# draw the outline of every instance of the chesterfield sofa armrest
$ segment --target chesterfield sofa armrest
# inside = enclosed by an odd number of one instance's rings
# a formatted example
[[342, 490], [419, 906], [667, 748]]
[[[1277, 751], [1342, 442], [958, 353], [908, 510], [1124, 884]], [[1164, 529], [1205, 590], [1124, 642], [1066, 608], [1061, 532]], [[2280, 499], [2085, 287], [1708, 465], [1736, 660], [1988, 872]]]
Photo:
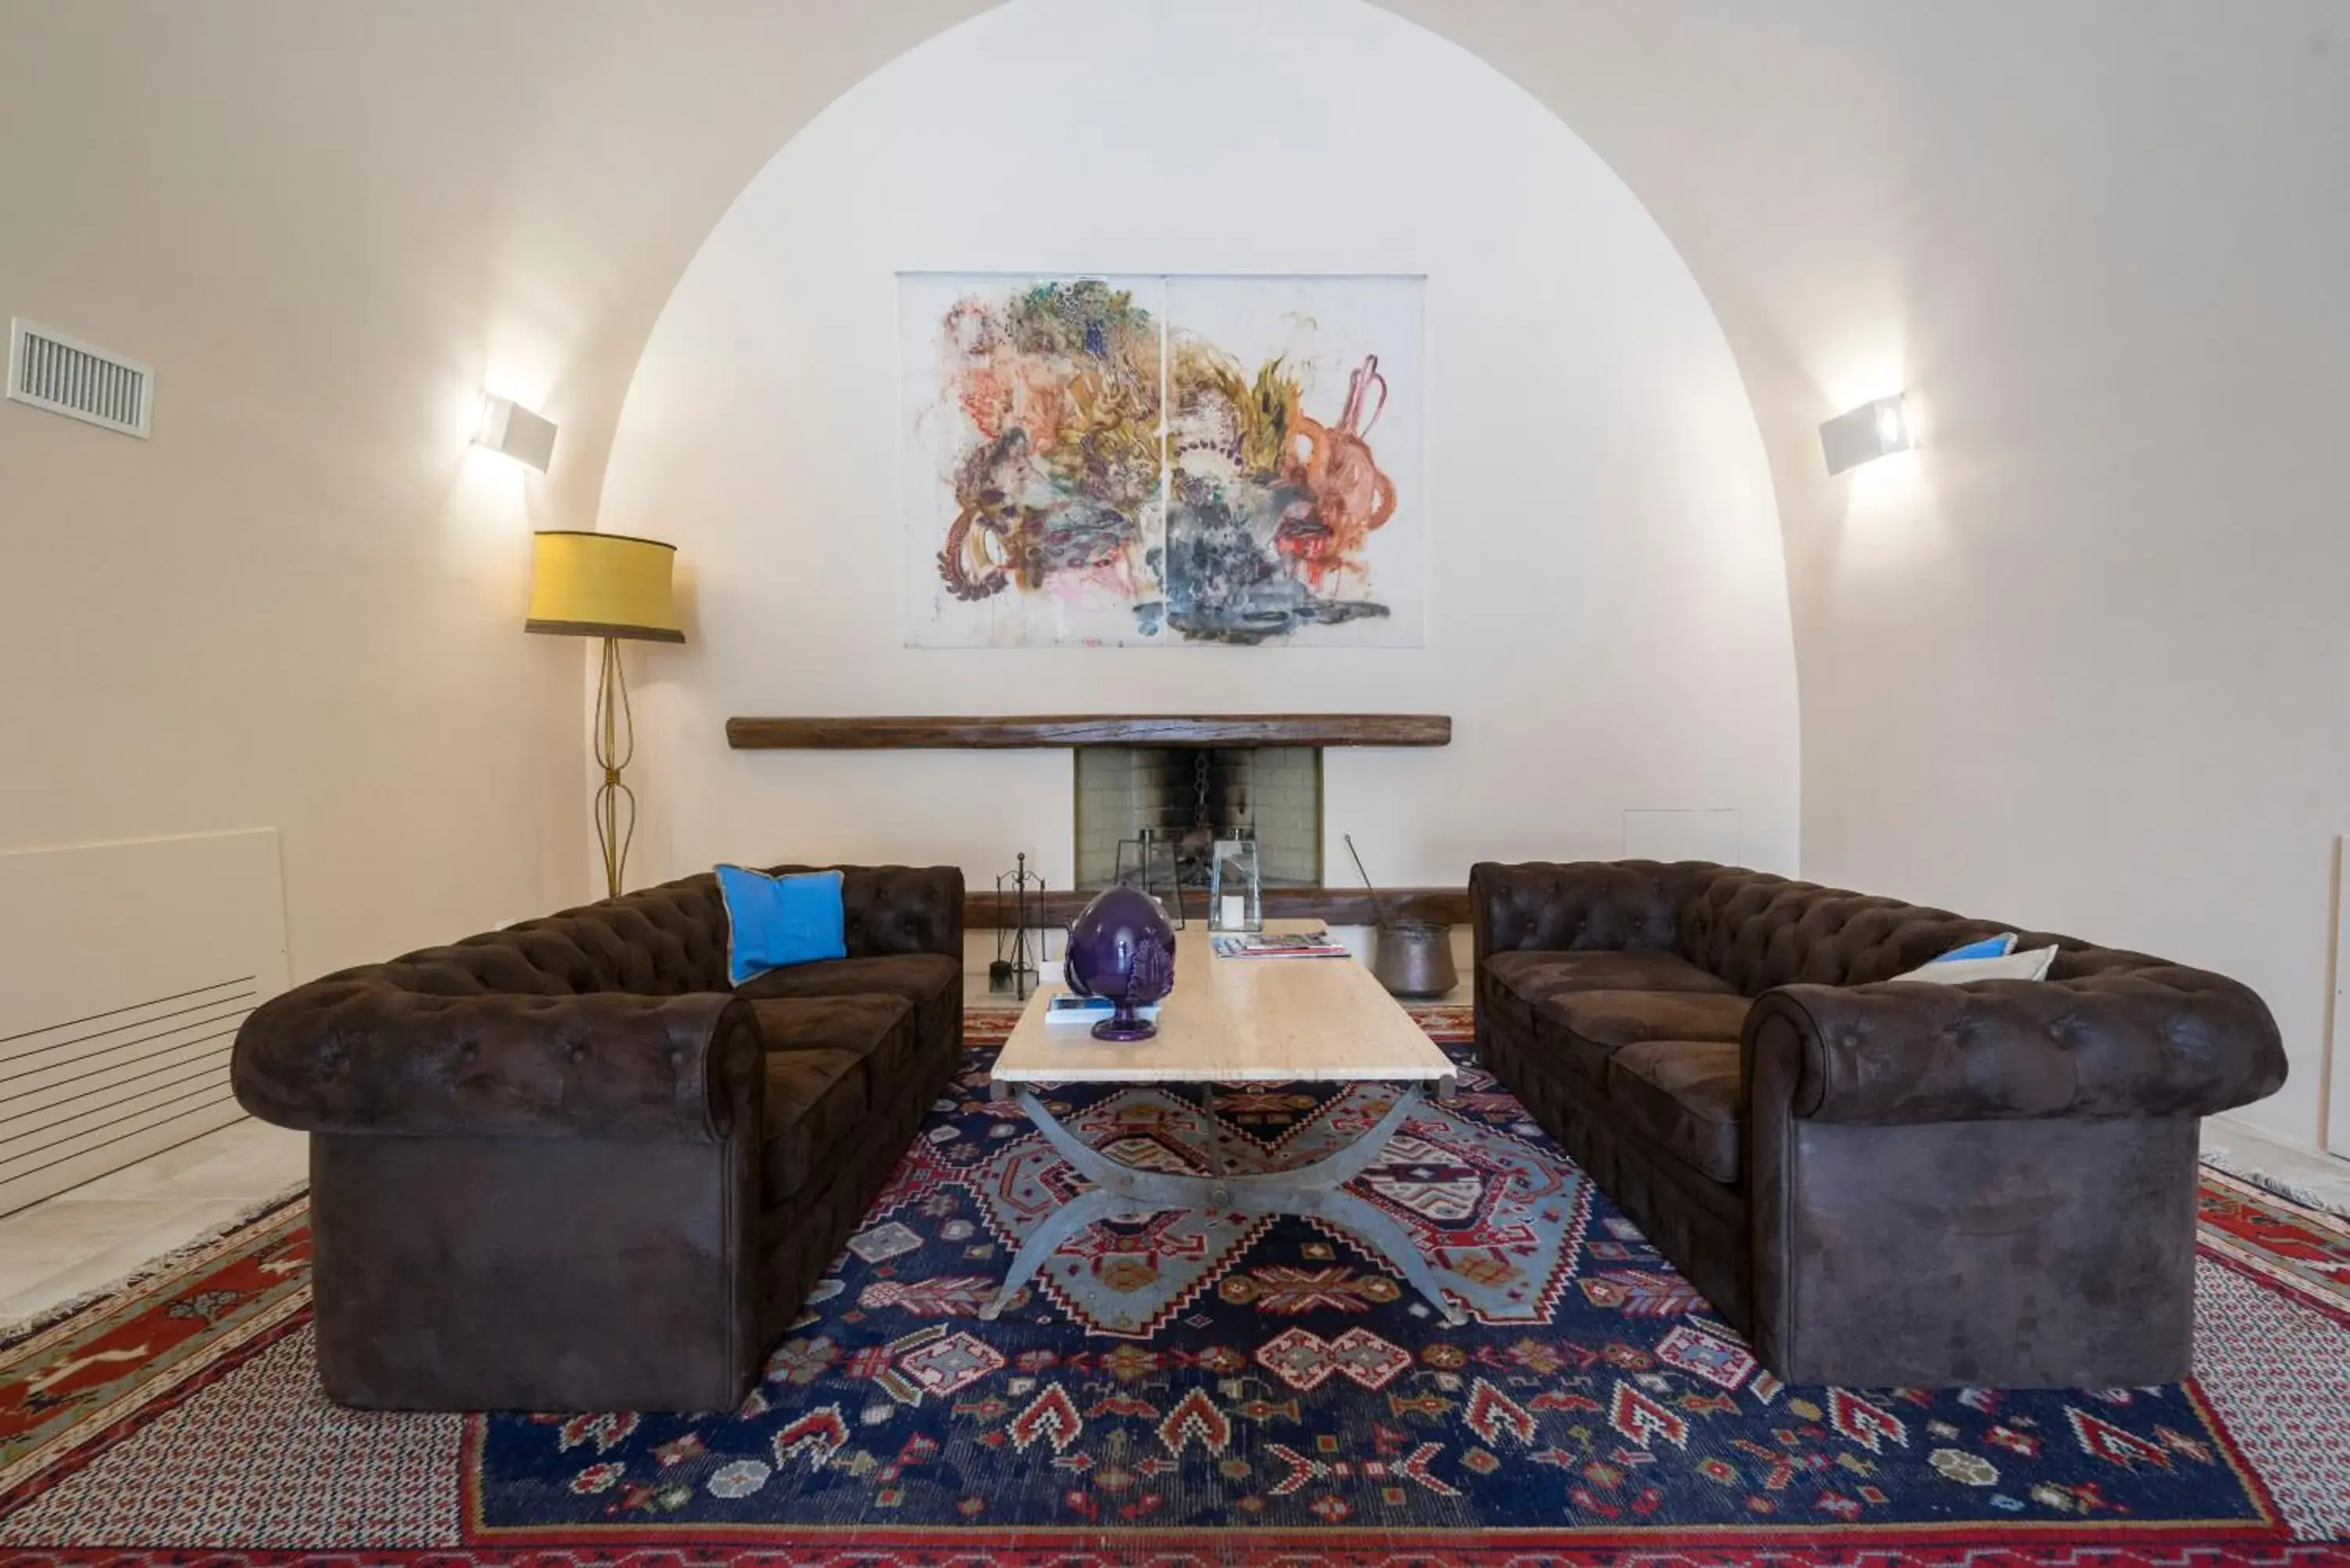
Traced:
[[1677, 938], [1680, 906], [1705, 877], [1720, 868], [1699, 862], [1478, 862], [1470, 871], [1469, 892], [1476, 961], [1512, 950], [1672, 950]]
[[[2278, 1030], [2266, 1006], [2247, 988], [2212, 973], [2175, 966], [2152, 966], [2053, 981], [1987, 981], [1963, 986], [1887, 981], [1848, 988], [1799, 983], [1758, 997], [1745, 1025], [1746, 1083], [1792, 1085], [1792, 1116], [1819, 1122], [1889, 1125], [2014, 1118], [2203, 1116], [2261, 1099], [2282, 1085], [2287, 1066]], [[1792, 1054], [1760, 1073], [1757, 1050]]]
[[690, 1143], [722, 1142], [761, 1094], [761, 1036], [750, 1004], [727, 993], [656, 997], [623, 993], [437, 995], [400, 989], [375, 978], [333, 977], [286, 992], [252, 1013], [239, 1032], [233, 1057], [233, 1085], [239, 1102], [259, 1119], [312, 1133], [446, 1136], [588, 1137]]

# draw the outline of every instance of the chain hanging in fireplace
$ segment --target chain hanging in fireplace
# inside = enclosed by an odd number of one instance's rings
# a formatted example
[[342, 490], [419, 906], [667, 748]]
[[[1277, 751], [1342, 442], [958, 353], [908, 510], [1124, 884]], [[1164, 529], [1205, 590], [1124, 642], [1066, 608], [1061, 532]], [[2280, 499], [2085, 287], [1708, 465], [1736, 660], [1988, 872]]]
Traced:
[[1211, 878], [1214, 842], [1245, 838], [1261, 844], [1268, 885], [1315, 886], [1319, 877], [1320, 759], [1310, 748], [1161, 747], [1080, 750], [1076, 754], [1076, 872], [1079, 887], [1109, 886], [1118, 860], [1139, 867], [1143, 834], [1150, 835], [1153, 879], [1203, 894]]
[[1159, 834], [1144, 828], [1132, 841], [1147, 877], [1151, 869], [1149, 844], [1162, 845], [1172, 860], [1171, 882], [1179, 890], [1204, 892], [1211, 879], [1212, 847], [1217, 839], [1254, 838], [1252, 794], [1246, 781], [1253, 758], [1247, 752], [1220, 753], [1210, 748], [1190, 752], [1191, 800], [1188, 821], [1178, 821]]

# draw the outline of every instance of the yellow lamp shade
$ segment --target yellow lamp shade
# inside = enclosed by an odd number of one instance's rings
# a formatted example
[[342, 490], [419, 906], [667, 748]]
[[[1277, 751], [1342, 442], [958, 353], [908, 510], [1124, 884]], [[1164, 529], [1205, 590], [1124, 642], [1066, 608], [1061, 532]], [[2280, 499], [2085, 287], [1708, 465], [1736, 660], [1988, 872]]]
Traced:
[[534, 534], [534, 569], [526, 632], [684, 642], [673, 603], [671, 574], [675, 547], [657, 541], [610, 534], [574, 531], [544, 531]]

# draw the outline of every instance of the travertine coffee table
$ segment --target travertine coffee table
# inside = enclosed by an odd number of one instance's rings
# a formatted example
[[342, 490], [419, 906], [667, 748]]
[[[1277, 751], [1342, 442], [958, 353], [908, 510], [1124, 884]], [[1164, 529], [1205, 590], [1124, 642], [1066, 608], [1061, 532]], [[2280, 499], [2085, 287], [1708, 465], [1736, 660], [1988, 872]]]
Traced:
[[[1368, 1167], [1419, 1103], [1420, 1085], [1434, 1084], [1440, 1098], [1450, 1098], [1457, 1068], [1361, 964], [1339, 959], [1219, 959], [1197, 925], [1178, 934], [1176, 985], [1161, 1010], [1156, 1038], [1130, 1044], [1096, 1041], [1085, 1025], [1047, 1023], [1045, 1008], [1065, 988], [1048, 984], [1033, 996], [991, 1071], [995, 1096], [1015, 1096], [1035, 1128], [1095, 1188], [1051, 1215], [1023, 1243], [999, 1294], [981, 1315], [993, 1319], [1064, 1241], [1110, 1213], [1175, 1209], [1311, 1216], [1343, 1228], [1378, 1251], [1452, 1324], [1465, 1320], [1446, 1300], [1406, 1229], [1342, 1186]], [[1211, 1111], [1212, 1085], [1291, 1082], [1379, 1082], [1399, 1085], [1395, 1099], [1377, 1123], [1336, 1153], [1307, 1166], [1263, 1173], [1228, 1173], [1211, 1134], [1205, 1177], [1136, 1168], [1097, 1151], [1053, 1116], [1030, 1087], [1041, 1084], [1196, 1084]]]

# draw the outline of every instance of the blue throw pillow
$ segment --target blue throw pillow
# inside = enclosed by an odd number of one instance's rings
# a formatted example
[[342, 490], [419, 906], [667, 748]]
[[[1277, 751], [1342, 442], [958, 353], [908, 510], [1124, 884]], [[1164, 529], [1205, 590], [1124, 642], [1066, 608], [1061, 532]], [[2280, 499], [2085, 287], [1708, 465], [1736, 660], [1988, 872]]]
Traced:
[[1994, 937], [1980, 940], [1954, 949], [1929, 961], [1936, 963], [2009, 956], [2019, 940], [2017, 932], [2006, 932]]
[[771, 969], [847, 957], [841, 873], [837, 870], [775, 876], [731, 866], [719, 866], [715, 872], [729, 919], [729, 979], [737, 986]]

